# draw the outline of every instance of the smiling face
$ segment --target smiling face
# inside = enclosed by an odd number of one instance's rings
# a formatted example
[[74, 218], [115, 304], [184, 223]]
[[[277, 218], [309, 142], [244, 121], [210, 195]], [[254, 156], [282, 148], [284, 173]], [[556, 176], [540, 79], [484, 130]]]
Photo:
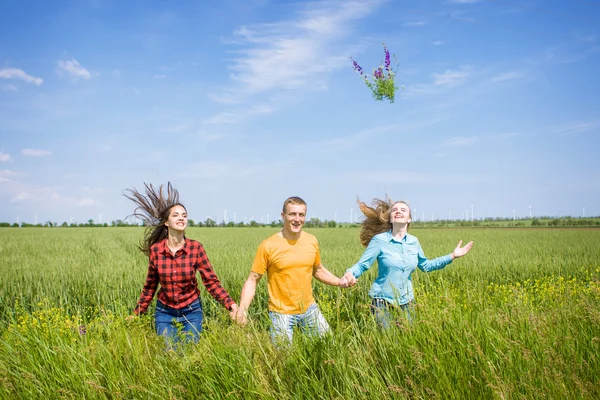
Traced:
[[187, 213], [186, 209], [181, 205], [176, 205], [171, 207], [167, 221], [166, 220], [165, 225], [171, 230], [182, 232], [186, 230], [188, 220]]
[[305, 222], [306, 214], [306, 205], [296, 204], [287, 204], [285, 208], [285, 212], [282, 212], [283, 228], [285, 233], [289, 236], [295, 236], [299, 235]]
[[411, 222], [410, 207], [406, 203], [402, 202], [395, 202], [392, 206], [390, 213], [390, 221], [393, 225], [394, 223], [398, 224], [408, 224]]

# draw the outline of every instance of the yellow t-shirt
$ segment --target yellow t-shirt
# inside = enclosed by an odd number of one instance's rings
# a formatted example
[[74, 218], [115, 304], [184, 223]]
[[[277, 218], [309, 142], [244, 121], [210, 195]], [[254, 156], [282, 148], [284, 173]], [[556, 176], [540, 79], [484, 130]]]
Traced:
[[266, 272], [268, 281], [269, 305], [269, 310], [284, 314], [297, 314], [304, 313], [315, 302], [312, 291], [312, 282], [313, 268], [321, 264], [318, 242], [315, 236], [302, 231], [299, 239], [295, 241], [287, 240], [278, 233], [266, 239], [260, 244], [252, 266], [252, 272], [262, 275]]

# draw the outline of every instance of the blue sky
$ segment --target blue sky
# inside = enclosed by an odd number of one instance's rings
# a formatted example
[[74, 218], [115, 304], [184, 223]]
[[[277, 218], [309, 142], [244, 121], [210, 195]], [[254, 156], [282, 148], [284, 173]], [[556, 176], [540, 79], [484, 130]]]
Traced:
[[[74, 0], [38, 1], [4, 0], [0, 4], [0, 221], [77, 222], [124, 219], [134, 208], [122, 195], [124, 189], [172, 181], [193, 220], [224, 219], [240, 221], [278, 219], [283, 199], [296, 194], [308, 202], [308, 216], [345, 221], [357, 216], [356, 197], [366, 200], [386, 195], [410, 202], [415, 218], [467, 218], [506, 217], [537, 215], [593, 215], [600, 215], [600, 1], [512, 0], [339, 1], [299, 2], [259, 0], [189, 1], [150, 1]], [[350, 64], [351, 56], [369, 71], [383, 60], [382, 41], [399, 60], [397, 85], [404, 85], [393, 104], [375, 101]]]

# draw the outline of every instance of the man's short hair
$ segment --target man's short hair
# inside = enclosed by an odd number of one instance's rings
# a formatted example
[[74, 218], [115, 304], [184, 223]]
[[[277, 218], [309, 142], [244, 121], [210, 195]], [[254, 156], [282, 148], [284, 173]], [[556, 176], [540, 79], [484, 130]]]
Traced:
[[283, 211], [282, 211], [285, 215], [287, 205], [291, 204], [296, 205], [302, 205], [307, 206], [306, 202], [301, 198], [296, 196], [292, 196], [285, 200], [283, 204]]

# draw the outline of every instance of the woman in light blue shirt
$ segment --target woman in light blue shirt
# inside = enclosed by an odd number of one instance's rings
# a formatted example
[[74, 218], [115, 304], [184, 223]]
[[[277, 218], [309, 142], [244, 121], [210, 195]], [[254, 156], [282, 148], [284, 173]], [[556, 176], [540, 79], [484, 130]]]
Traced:
[[390, 321], [390, 310], [403, 310], [410, 321], [410, 308], [414, 300], [414, 296], [411, 275], [416, 268], [426, 272], [442, 269], [456, 258], [466, 255], [474, 245], [472, 241], [462, 247], [462, 239], [452, 253], [430, 260], [426, 258], [417, 237], [406, 233], [411, 221], [411, 214], [409, 205], [403, 201], [394, 202], [374, 199], [373, 203], [374, 207], [370, 207], [359, 201], [359, 206], [365, 217], [360, 235], [361, 243], [367, 248], [357, 263], [347, 270], [339, 286], [353, 286], [358, 278], [371, 267], [376, 259], [378, 263], [378, 274], [369, 291], [369, 295], [372, 299], [372, 310], [379, 324], [385, 328], [389, 327]]

